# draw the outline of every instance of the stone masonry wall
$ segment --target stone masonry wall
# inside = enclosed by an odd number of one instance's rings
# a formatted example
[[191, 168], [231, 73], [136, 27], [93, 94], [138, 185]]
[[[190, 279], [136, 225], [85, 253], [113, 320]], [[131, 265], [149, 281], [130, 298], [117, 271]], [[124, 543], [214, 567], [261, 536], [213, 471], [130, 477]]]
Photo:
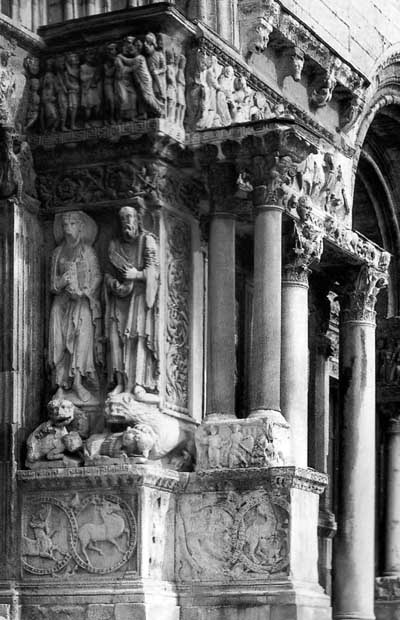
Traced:
[[328, 44], [370, 78], [373, 74], [373, 69], [380, 56], [392, 45], [400, 40], [400, 5], [397, 0], [333, 0], [282, 0], [282, 5], [300, 19]]

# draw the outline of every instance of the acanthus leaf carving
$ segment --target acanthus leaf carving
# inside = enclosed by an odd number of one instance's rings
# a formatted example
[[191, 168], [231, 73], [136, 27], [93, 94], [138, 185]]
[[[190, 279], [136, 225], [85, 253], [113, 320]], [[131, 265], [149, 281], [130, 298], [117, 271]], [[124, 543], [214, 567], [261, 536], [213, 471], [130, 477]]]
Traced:
[[344, 321], [356, 321], [367, 322], [375, 324], [375, 305], [377, 296], [381, 289], [387, 286], [388, 280], [387, 270], [381, 271], [367, 265], [363, 265], [353, 277], [351, 282], [345, 288], [340, 298], [342, 312]]

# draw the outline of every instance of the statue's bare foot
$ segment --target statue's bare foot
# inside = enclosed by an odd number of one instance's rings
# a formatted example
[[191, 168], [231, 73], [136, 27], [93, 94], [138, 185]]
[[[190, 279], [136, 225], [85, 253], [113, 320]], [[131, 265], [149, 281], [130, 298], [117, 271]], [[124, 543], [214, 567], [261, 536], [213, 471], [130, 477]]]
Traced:
[[149, 393], [141, 386], [136, 386], [133, 393], [134, 393], [135, 399], [140, 402], [148, 403], [153, 404], [158, 404], [159, 402], [159, 396], [155, 394]]
[[109, 392], [108, 395], [110, 397], [118, 395], [124, 392], [124, 390], [123, 385], [119, 384], [117, 384], [114, 389]]

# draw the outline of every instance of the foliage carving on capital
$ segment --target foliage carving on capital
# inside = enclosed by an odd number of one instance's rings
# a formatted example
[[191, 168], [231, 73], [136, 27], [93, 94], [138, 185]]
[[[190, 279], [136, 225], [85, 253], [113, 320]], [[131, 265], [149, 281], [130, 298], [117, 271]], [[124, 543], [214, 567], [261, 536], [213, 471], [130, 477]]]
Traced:
[[380, 271], [368, 265], [363, 265], [357, 274], [352, 278], [352, 282], [346, 285], [343, 293], [340, 298], [342, 314], [345, 322], [354, 321], [367, 322], [375, 324], [375, 305], [377, 296], [381, 289], [387, 286], [388, 280], [387, 271]]

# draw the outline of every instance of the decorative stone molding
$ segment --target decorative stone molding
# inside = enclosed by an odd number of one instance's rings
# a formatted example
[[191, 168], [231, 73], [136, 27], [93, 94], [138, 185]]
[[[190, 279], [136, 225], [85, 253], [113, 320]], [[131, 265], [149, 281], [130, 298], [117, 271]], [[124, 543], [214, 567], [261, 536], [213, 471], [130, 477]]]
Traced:
[[190, 310], [191, 284], [191, 232], [190, 225], [184, 220], [169, 212], [165, 215], [165, 223], [167, 231], [167, 251], [166, 260], [167, 270], [166, 283], [167, 287], [166, 320], [166, 373], [165, 406], [181, 413], [188, 414], [189, 352], [190, 325], [191, 321]]
[[341, 300], [341, 306], [344, 322], [357, 321], [375, 324], [375, 305], [377, 296], [380, 290], [387, 286], [387, 271], [379, 271], [373, 268], [363, 265], [360, 269], [357, 275], [353, 276], [353, 281], [345, 287]]

